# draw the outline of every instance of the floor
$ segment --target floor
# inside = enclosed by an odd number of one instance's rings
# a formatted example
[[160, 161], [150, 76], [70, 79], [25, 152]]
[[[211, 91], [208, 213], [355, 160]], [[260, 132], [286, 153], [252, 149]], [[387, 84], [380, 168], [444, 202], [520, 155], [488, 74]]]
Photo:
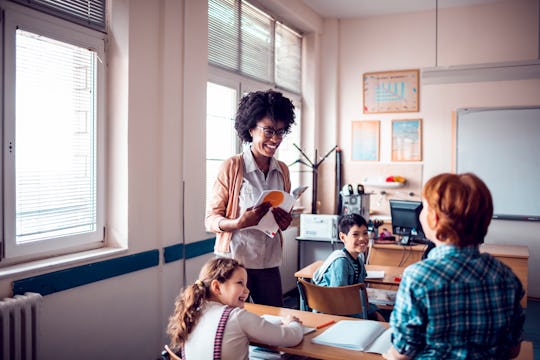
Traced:
[[[534, 360], [540, 360], [540, 299], [528, 299], [526, 313], [526, 319], [524, 327], [524, 340], [531, 341], [533, 342], [534, 352]], [[284, 307], [298, 309], [299, 307], [299, 299], [297, 290], [290, 290], [284, 297]]]

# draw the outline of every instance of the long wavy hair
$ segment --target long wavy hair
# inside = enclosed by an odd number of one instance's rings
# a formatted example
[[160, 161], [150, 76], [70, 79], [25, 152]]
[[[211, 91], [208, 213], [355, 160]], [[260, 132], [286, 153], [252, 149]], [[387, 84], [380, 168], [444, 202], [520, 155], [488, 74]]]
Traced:
[[211, 296], [210, 285], [213, 280], [223, 283], [230, 279], [235, 271], [240, 268], [246, 268], [236, 260], [229, 258], [214, 258], [205, 264], [201, 270], [198, 280], [183, 290], [176, 299], [174, 313], [169, 319], [169, 323], [167, 329], [167, 333], [170, 337], [170, 346], [174, 351], [178, 351], [184, 344], [197, 323], [203, 312], [205, 303]]
[[423, 196], [429, 207], [435, 211], [439, 218], [438, 226], [435, 235], [437, 239], [460, 247], [483, 244], [493, 213], [493, 205], [491, 193], [485, 183], [474, 174], [470, 173], [459, 174], [443, 173], [432, 178], [425, 183], [423, 190]]

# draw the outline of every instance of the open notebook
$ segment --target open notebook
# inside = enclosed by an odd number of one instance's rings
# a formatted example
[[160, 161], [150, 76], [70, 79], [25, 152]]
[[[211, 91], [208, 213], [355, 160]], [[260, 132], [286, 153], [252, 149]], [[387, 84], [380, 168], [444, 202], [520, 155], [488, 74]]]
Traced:
[[[282, 318], [279, 316], [265, 314], [260, 317], [262, 317], [266, 320], [272, 323], [277, 324], [282, 324]], [[317, 328], [305, 326], [303, 324], [304, 335], [308, 334], [315, 331], [316, 329]]]
[[382, 354], [386, 352], [391, 346], [391, 329], [386, 327], [380, 322], [368, 320], [340, 320], [321, 334], [312, 339], [313, 343], [325, 345], [360, 351]]

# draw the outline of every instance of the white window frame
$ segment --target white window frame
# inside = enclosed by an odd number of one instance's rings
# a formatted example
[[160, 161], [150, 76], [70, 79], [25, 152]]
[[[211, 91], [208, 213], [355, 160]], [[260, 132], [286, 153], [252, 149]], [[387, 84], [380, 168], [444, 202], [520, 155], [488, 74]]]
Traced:
[[[99, 248], [105, 246], [105, 177], [105, 63], [105, 34], [72, 23], [10, 2], [0, 1], [0, 8], [4, 11], [0, 31], [5, 43], [1, 44], [0, 54], [4, 61], [2, 68], [3, 83], [1, 97], [3, 101], [0, 110], [4, 126], [2, 136], [2, 166], [0, 170], [3, 180], [2, 205], [0, 209], [0, 219], [3, 231], [2, 235], [2, 256], [0, 266], [10, 265], [14, 263]], [[15, 111], [15, 32], [18, 28], [63, 42], [95, 51], [98, 57], [97, 67], [96, 102], [96, 136], [97, 208], [96, 231], [87, 234], [57, 238], [53, 240], [39, 241], [17, 246], [15, 239], [15, 166], [14, 156], [8, 150], [10, 141], [14, 141]]]

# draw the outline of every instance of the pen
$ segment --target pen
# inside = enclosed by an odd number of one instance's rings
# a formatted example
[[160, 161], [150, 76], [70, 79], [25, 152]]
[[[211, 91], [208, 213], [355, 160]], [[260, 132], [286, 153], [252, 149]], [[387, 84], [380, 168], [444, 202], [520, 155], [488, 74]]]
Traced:
[[315, 327], [317, 328], [315, 329], [320, 329], [327, 326], [332, 324], [335, 323], [335, 320], [331, 320], [327, 322], [319, 325]]

